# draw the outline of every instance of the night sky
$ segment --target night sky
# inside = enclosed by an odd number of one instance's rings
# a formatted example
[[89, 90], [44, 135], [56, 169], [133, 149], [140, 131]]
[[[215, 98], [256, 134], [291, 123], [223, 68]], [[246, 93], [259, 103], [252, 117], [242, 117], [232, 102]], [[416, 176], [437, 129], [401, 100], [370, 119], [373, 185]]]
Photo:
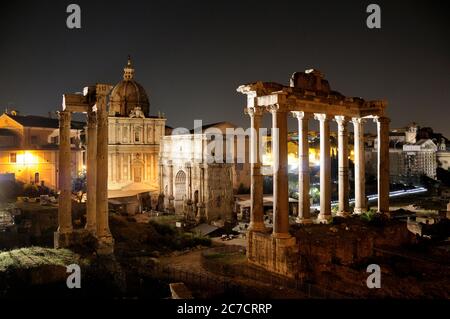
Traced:
[[[164, 112], [168, 119], [168, 125], [192, 127], [194, 119], [201, 119], [206, 123], [228, 120], [248, 127], [249, 122], [242, 112], [247, 100], [235, 90], [239, 85], [259, 80], [288, 84], [290, 74], [314, 67], [323, 72], [334, 90], [350, 96], [360, 96], [367, 99], [388, 99], [392, 127], [400, 127], [414, 121], [423, 126], [430, 126], [450, 138], [450, 12], [445, 1], [247, 1], [132, 1], [72, 1], [1, 1], [0, 8], [0, 106], [2, 112], [6, 107], [20, 110], [22, 114], [47, 114], [60, 108], [63, 93], [80, 91], [83, 86], [99, 82], [115, 84], [121, 80], [127, 55], [131, 54], [136, 70], [135, 79], [145, 87], [150, 97], [151, 113]], [[369, 3], [380, 4], [382, 12], [382, 30], [367, 29], [366, 24], [366, 8]], [[74, 2], [81, 6], [82, 28], [71, 30], [66, 27], [66, 6]]]

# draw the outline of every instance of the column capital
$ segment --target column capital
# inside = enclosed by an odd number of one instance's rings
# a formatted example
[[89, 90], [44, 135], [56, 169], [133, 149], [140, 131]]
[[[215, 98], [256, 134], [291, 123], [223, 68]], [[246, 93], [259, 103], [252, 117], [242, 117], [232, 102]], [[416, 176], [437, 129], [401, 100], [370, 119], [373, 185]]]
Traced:
[[312, 114], [307, 112], [301, 111], [293, 111], [291, 112], [293, 117], [298, 119], [299, 120], [307, 120], [311, 118], [312, 116]]
[[88, 110], [87, 114], [86, 112], [87, 122], [87, 126], [91, 128], [96, 128], [97, 126], [97, 114], [96, 109], [95, 111], [93, 107], [89, 107]]
[[314, 117], [315, 119], [320, 121], [321, 122], [329, 121], [331, 117], [329, 115], [322, 113], [314, 113]]
[[104, 84], [96, 84], [96, 95], [99, 96], [107, 96], [112, 89], [113, 87], [112, 85]]
[[266, 108], [267, 111], [273, 114], [276, 113], [288, 112], [284, 105], [283, 105], [279, 103], [275, 103], [277, 104], [268, 105]]
[[350, 119], [349, 117], [340, 115], [336, 115], [338, 116], [335, 116], [335, 120], [339, 126], [342, 126], [348, 123]]
[[390, 123], [390, 118], [382, 116], [380, 117], [375, 117], [374, 120], [375, 123], [387, 124]]
[[252, 106], [254, 107], [247, 107], [245, 111], [245, 113], [249, 115], [251, 117], [262, 116], [264, 113], [264, 108], [256, 106]]
[[71, 112], [67, 110], [62, 110], [64, 111], [58, 111], [57, 113], [60, 123], [65, 123], [70, 122], [71, 116]]
[[364, 118], [354, 117], [350, 120], [352, 121], [354, 125], [362, 124], [366, 121], [365, 120]]

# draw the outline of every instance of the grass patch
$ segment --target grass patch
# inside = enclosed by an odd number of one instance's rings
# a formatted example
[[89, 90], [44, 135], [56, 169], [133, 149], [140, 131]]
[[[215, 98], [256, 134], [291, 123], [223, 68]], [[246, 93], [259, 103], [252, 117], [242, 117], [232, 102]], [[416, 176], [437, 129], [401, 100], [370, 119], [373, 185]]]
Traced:
[[384, 224], [383, 218], [382, 218], [381, 214], [377, 213], [376, 210], [372, 209], [371, 209], [368, 211], [363, 213], [359, 216], [361, 220], [371, 225], [376, 226], [383, 226]]
[[211, 241], [209, 238], [201, 236], [188, 232], [184, 232], [172, 225], [154, 221], [152, 219], [149, 223], [160, 236], [161, 243], [170, 249], [181, 250], [201, 245], [202, 246], [211, 246]]
[[48, 265], [65, 266], [74, 263], [80, 263], [80, 257], [71, 251], [66, 249], [54, 249], [39, 247], [27, 247], [25, 248], [17, 249], [0, 253], [0, 272], [16, 269], [28, 269]]
[[171, 224], [176, 225], [174, 224], [182, 219], [180, 216], [172, 215], [163, 215], [161, 216], [151, 217], [151, 222], [162, 224]]

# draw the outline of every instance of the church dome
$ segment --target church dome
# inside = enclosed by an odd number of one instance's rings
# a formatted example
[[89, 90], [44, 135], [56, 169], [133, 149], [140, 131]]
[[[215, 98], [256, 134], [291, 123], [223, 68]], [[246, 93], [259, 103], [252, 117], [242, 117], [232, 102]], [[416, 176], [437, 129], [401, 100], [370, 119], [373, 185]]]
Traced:
[[128, 62], [124, 70], [123, 80], [120, 82], [112, 89], [110, 99], [110, 116], [124, 116], [128, 117], [138, 106], [141, 109], [146, 118], [149, 116], [149, 98], [144, 88], [139, 83], [134, 80], [134, 69], [132, 65], [130, 57], [129, 56]]

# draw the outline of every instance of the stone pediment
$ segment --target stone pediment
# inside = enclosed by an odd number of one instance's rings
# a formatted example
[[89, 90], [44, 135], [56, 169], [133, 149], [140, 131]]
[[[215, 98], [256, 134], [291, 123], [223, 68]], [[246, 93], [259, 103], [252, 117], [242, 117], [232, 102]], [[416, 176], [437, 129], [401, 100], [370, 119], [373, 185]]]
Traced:
[[437, 151], [437, 145], [430, 139], [421, 139], [415, 144], [419, 145], [422, 150], [428, 150]]

